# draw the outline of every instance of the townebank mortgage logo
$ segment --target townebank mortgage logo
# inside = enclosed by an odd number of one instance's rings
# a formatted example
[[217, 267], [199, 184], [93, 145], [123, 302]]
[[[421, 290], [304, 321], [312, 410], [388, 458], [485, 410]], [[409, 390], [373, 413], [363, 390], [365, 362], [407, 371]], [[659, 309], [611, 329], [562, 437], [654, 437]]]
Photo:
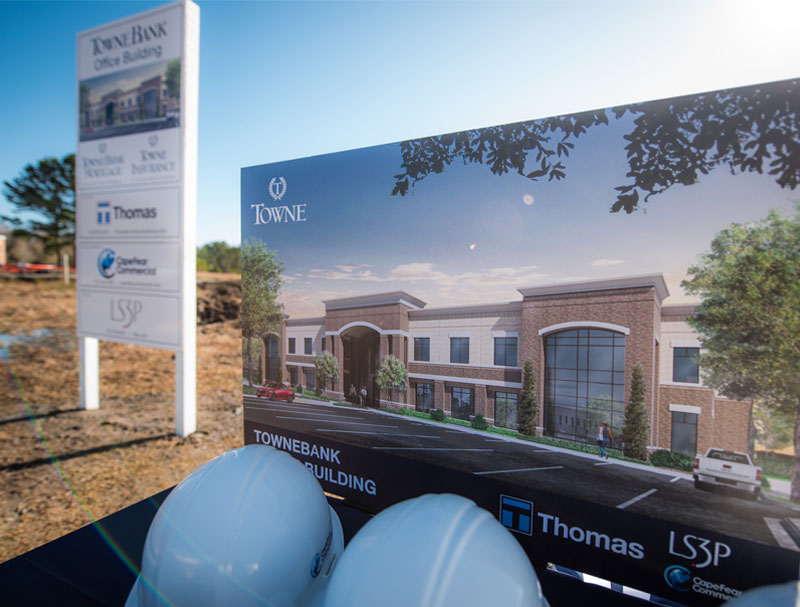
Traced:
[[[255, 209], [255, 225], [287, 223], [306, 222], [307, 203], [294, 204], [290, 205], [268, 206], [264, 203], [250, 204], [251, 209]], [[270, 181], [267, 189], [270, 195], [275, 202], [279, 202], [286, 194], [288, 187], [286, 179], [282, 177], [273, 177]]]
[[126, 257], [118, 256], [114, 250], [106, 248], [99, 253], [97, 261], [97, 267], [101, 276], [106, 279], [110, 279], [117, 275], [147, 275], [154, 276], [156, 273], [156, 268], [148, 264], [148, 259], [134, 256], [130, 257]]

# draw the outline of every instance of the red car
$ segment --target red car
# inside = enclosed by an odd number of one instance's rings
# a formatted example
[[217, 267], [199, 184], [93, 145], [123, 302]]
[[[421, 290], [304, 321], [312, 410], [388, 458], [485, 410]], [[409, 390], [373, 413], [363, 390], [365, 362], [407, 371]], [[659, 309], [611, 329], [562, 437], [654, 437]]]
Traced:
[[291, 403], [295, 397], [294, 391], [284, 384], [273, 382], [274, 383], [269, 383], [262, 387], [256, 387], [256, 397], [265, 397], [271, 400], [284, 400]]

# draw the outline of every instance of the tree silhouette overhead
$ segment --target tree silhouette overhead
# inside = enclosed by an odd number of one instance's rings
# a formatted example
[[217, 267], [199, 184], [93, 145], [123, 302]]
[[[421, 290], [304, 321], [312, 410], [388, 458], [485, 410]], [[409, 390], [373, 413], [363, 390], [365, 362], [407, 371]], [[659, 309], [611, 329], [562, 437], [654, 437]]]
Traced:
[[662, 193], [675, 185], [692, 185], [716, 167], [726, 167], [734, 174], [746, 172], [768, 173], [781, 188], [796, 189], [800, 181], [800, 127], [797, 120], [800, 107], [800, 79], [779, 82], [621, 106], [609, 109], [549, 118], [401, 142], [402, 172], [396, 175], [392, 195], [406, 195], [415, 184], [431, 174], [441, 173], [453, 162], [460, 159], [466, 164], [484, 164], [497, 176], [513, 171], [532, 180], [561, 180], [567, 176], [566, 161], [580, 136], [595, 127], [609, 124], [610, 117], [617, 120], [629, 113], [633, 118], [633, 129], [624, 136], [628, 164], [627, 181], [616, 188], [616, 199], [611, 204], [611, 211], [631, 213], [654, 195]]

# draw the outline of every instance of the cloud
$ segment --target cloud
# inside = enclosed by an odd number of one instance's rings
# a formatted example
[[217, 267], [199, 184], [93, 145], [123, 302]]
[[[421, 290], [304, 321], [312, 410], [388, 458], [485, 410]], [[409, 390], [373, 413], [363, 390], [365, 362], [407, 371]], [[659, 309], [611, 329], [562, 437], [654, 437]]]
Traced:
[[601, 259], [596, 259], [592, 261], [590, 265], [595, 266], [602, 266], [600, 267], [617, 265], [626, 263], [626, 260], [619, 259], [603, 258], [599, 258]]
[[318, 269], [320, 268], [311, 269], [306, 276], [311, 279], [346, 280], [369, 281], [377, 281], [381, 279], [371, 272], [373, 271], [366, 269], [370, 266], [360, 265], [337, 265], [332, 269]]

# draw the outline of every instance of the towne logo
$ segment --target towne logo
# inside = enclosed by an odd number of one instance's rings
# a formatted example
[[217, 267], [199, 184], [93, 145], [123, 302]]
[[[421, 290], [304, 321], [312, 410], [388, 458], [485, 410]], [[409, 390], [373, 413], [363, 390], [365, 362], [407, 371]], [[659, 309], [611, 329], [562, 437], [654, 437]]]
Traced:
[[144, 307], [143, 302], [137, 299], [121, 298], [110, 298], [110, 320], [120, 324], [122, 328], [128, 328], [136, 322]]
[[499, 518], [500, 522], [512, 531], [529, 535], [540, 533], [587, 546], [639, 560], [644, 559], [644, 548], [642, 544], [617, 537], [612, 537], [607, 534], [580, 526], [569, 524], [556, 515], [543, 512], [534, 512], [534, 502], [506, 495], [501, 495]]
[[158, 143], [158, 135], [151, 135], [148, 139], [148, 143], [152, 149], [140, 149], [137, 158], [137, 162], [131, 163], [131, 175], [156, 175], [175, 171], [176, 165], [175, 160], [169, 160], [167, 149], [154, 149]]
[[[153, 57], [160, 58], [163, 49], [160, 44], [149, 46], [139, 46], [159, 41], [168, 35], [167, 30], [167, 21], [159, 21], [148, 24], [136, 24], [131, 27], [108, 36], [96, 36], [90, 39], [93, 57], [95, 57], [94, 66], [96, 70], [109, 69], [117, 67], [121, 64], [127, 64]], [[117, 53], [122, 50], [122, 54], [110, 55], [107, 53]], [[129, 48], [138, 46], [134, 49]]]
[[156, 275], [156, 267], [148, 265], [148, 258], [126, 257], [118, 256], [114, 250], [106, 248], [99, 253], [97, 261], [97, 267], [100, 274], [103, 278], [110, 279], [117, 275]]
[[[268, 206], [264, 203], [252, 204], [249, 206], [255, 210], [255, 225], [259, 225], [273, 223], [288, 223], [303, 222], [307, 221], [306, 213], [307, 209], [307, 203], [288, 205], [272, 206]], [[281, 200], [285, 195], [287, 191], [287, 180], [283, 177], [273, 177], [268, 184], [268, 191], [273, 200], [277, 202]]]
[[139, 219], [146, 220], [157, 218], [157, 209], [153, 207], [126, 207], [112, 203], [107, 201], [97, 203], [97, 225], [110, 225], [112, 220], [119, 221], [135, 220]]

